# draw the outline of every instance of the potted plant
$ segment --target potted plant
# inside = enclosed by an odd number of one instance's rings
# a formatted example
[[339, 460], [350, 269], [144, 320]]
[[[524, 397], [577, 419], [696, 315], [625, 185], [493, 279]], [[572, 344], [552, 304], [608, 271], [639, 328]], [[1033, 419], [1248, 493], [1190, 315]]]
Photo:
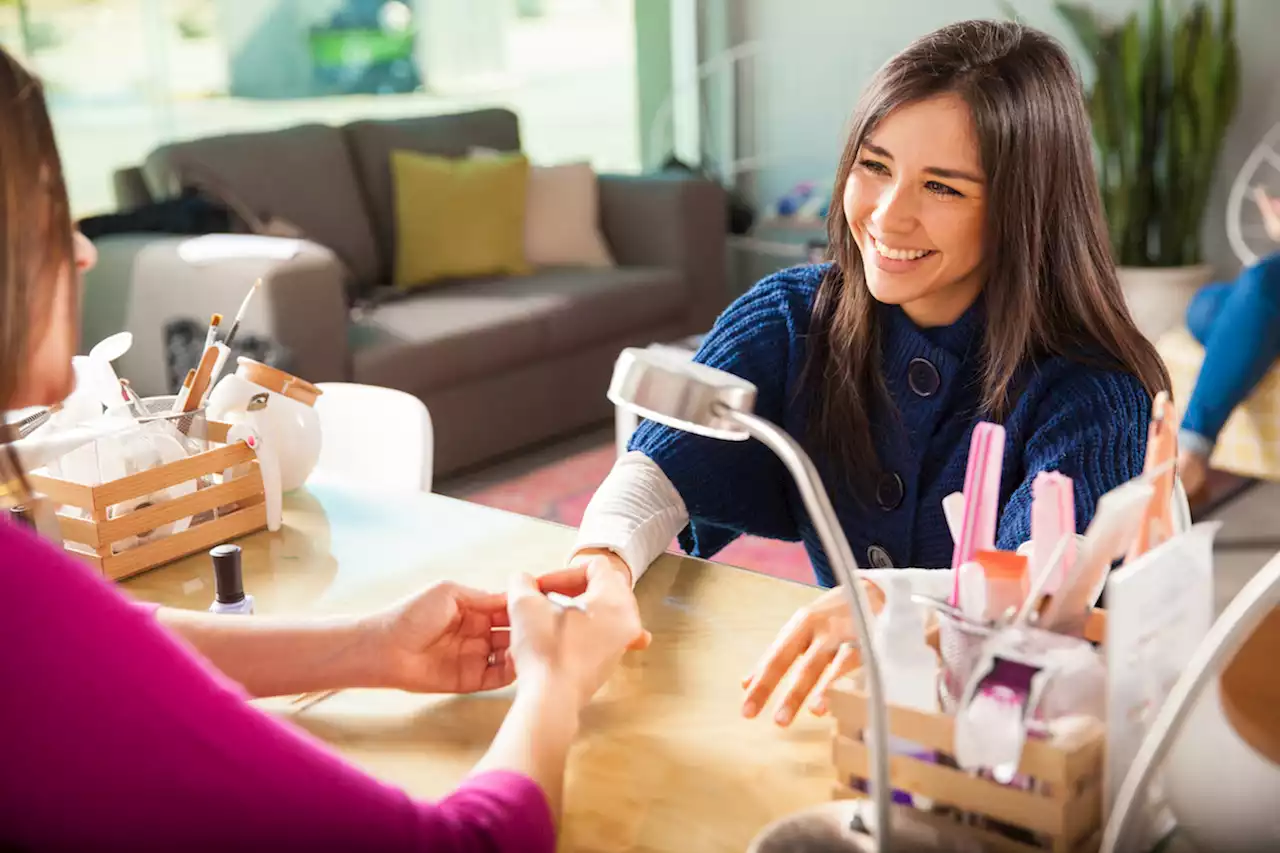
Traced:
[[1087, 99], [1097, 151], [1100, 188], [1122, 287], [1139, 330], [1152, 339], [1181, 322], [1193, 292], [1208, 282], [1213, 270], [1203, 260], [1200, 231], [1225, 132], [1234, 115], [1239, 98], [1240, 64], [1235, 35], [1234, 0], [1223, 0], [1217, 21], [1205, 0], [1196, 0], [1179, 16], [1170, 15], [1163, 0], [1151, 0], [1144, 27], [1135, 11], [1118, 23], [1107, 22], [1084, 4], [1059, 2], [1056, 7], [1090, 57], [1096, 74]]

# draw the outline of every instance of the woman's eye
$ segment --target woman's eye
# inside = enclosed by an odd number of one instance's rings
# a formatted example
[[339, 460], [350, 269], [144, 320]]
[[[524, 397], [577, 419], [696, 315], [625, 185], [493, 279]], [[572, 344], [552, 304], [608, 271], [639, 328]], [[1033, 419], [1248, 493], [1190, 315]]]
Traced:
[[868, 159], [864, 159], [858, 162], [865, 169], [876, 174], [888, 174], [889, 170], [884, 164], [878, 161]]
[[946, 196], [961, 196], [962, 194], [950, 187], [937, 181], [930, 181], [925, 184], [926, 189], [936, 194]]

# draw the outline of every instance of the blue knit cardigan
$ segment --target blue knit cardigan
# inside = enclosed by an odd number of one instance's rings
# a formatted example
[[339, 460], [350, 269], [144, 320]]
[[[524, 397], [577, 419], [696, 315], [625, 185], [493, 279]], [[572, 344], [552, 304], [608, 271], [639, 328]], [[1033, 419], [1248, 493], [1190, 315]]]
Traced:
[[[874, 500], [858, 500], [826, 458], [807, 445], [805, 432], [813, 390], [800, 383], [813, 301], [826, 264], [787, 269], [763, 280], [724, 310], [694, 359], [747, 379], [758, 387], [756, 413], [783, 427], [808, 449], [822, 473], [843, 528], [861, 567], [949, 567], [953, 544], [942, 512], [942, 498], [963, 488], [971, 432], [979, 420], [980, 352], [985, 320], [981, 298], [952, 326], [920, 329], [896, 306], [878, 305], [884, 378], [898, 413], [873, 412], [875, 439], [881, 469]], [[1135, 376], [1050, 356], [1026, 369], [1016, 406], [1002, 422], [1007, 431], [996, 547], [1011, 551], [1030, 537], [1031, 482], [1039, 471], [1056, 470], [1073, 478], [1078, 531], [1090, 523], [1100, 495], [1142, 472], [1152, 401]], [[691, 522], [680, 535], [681, 546], [690, 554], [708, 559], [743, 534], [805, 543], [819, 585], [833, 586], [833, 574], [796, 488], [779, 460], [758, 441], [730, 442], [696, 436], [645, 420], [632, 437], [630, 447], [646, 454], [664, 471], [686, 504]]]

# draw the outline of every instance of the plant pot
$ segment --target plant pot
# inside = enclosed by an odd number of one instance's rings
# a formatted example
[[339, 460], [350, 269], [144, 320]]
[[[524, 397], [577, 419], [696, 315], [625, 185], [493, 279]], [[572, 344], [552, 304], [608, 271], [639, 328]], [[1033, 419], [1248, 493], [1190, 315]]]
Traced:
[[1212, 279], [1213, 269], [1208, 265], [1173, 267], [1119, 267], [1117, 271], [1121, 288], [1135, 323], [1144, 336], [1153, 342], [1170, 329], [1184, 325], [1187, 307], [1195, 293]]

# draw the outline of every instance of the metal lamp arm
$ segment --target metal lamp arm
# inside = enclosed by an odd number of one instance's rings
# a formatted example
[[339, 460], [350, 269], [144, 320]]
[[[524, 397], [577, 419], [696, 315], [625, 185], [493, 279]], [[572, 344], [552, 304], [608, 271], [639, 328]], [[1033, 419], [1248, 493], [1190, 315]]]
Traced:
[[892, 837], [890, 808], [891, 803], [888, 755], [888, 721], [881, 674], [871, 637], [872, 613], [855, 572], [857, 564], [817, 470], [809, 456], [791, 436], [769, 421], [754, 415], [722, 407], [722, 416], [735, 422], [775, 453], [788, 469], [798, 487], [806, 509], [849, 601], [861, 649], [861, 660], [865, 675], [870, 709], [872, 792], [876, 807], [876, 845], [880, 853], [888, 853]]

